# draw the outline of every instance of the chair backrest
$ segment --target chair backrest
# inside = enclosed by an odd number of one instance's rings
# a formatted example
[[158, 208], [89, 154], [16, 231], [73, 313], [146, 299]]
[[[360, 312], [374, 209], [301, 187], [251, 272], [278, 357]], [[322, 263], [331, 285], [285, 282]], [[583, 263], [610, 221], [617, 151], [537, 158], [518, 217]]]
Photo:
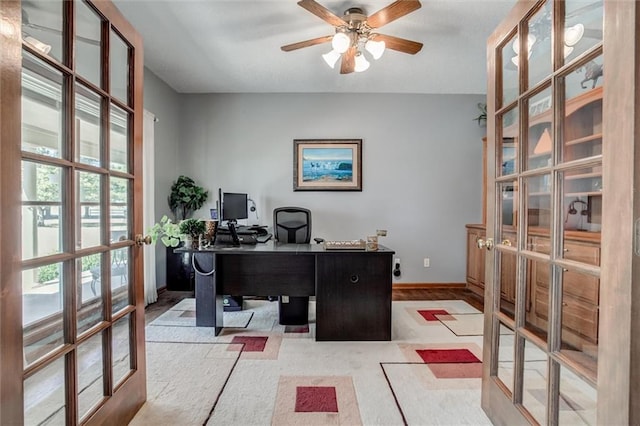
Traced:
[[273, 229], [276, 241], [287, 243], [309, 243], [311, 236], [311, 213], [309, 209], [298, 207], [280, 207], [274, 209], [273, 215], [274, 223]]

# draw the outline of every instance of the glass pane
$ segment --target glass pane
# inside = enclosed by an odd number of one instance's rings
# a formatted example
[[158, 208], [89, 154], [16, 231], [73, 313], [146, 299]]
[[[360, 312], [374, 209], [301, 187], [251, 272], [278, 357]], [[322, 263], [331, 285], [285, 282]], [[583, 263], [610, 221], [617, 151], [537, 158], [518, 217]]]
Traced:
[[499, 261], [499, 282], [500, 296], [499, 300], [500, 308], [500, 312], [508, 316], [509, 318], [514, 319], [515, 308], [516, 280], [517, 259], [515, 253], [499, 251], [497, 253]]
[[527, 155], [525, 163], [526, 170], [548, 167], [552, 165], [553, 133], [551, 129], [552, 113], [552, 98], [551, 89], [548, 88], [535, 95], [527, 101], [528, 105], [528, 130], [526, 143], [527, 147], [526, 151]]
[[111, 103], [110, 126], [110, 169], [123, 172], [129, 172], [129, 141], [128, 136], [129, 134], [128, 113]]
[[111, 95], [119, 99], [125, 103], [128, 103], [129, 75], [129, 47], [111, 28], [111, 33], [109, 50], [110, 70], [110, 91]]
[[528, 238], [531, 232], [539, 233], [543, 230], [546, 234], [550, 232], [551, 218], [551, 197], [550, 190], [551, 174], [545, 174], [543, 175], [535, 176], [524, 178], [524, 187], [526, 192], [525, 199], [526, 225], [526, 234]]
[[560, 368], [560, 380], [559, 425], [586, 425], [595, 426], [597, 423], [597, 391], [591, 386], [567, 368], [561, 365]]
[[113, 365], [113, 375], [115, 387], [127, 376], [132, 369], [131, 364], [132, 355], [131, 324], [131, 315], [129, 314], [114, 323], [112, 331]]
[[78, 297], [81, 301], [81, 305], [78, 311], [77, 318], [77, 333], [80, 335], [98, 323], [103, 319], [103, 307], [102, 298], [98, 297], [100, 293], [101, 258], [100, 254], [88, 255], [77, 260], [79, 291]]
[[571, 170], [561, 173], [561, 177], [563, 185], [563, 204], [564, 220], [563, 222], [565, 230], [577, 230], [591, 232], [600, 232], [602, 220], [602, 170], [601, 166], [591, 167]]
[[101, 229], [100, 218], [101, 214], [100, 201], [101, 197], [100, 182], [100, 175], [94, 173], [84, 172], [76, 172], [76, 176], [78, 185], [78, 195], [77, 214], [81, 222], [80, 237], [76, 244], [76, 248], [85, 248], [100, 245], [101, 239]]
[[63, 251], [62, 238], [62, 171], [60, 167], [26, 161], [22, 161], [22, 260], [55, 254]]
[[130, 239], [128, 223], [128, 211], [127, 206], [129, 199], [129, 179], [110, 177], [110, 242], [115, 242]]
[[518, 128], [518, 108], [515, 108], [505, 113], [501, 118], [502, 126], [502, 140], [497, 148], [498, 156], [498, 162], [497, 175], [509, 175], [517, 172], [518, 138], [519, 131]]
[[76, 160], [82, 163], [93, 165], [98, 167], [102, 165], [101, 160], [101, 100], [97, 94], [79, 85], [76, 85], [76, 124], [75, 128], [76, 132]]
[[65, 107], [62, 94], [63, 78], [61, 73], [33, 56], [25, 52], [23, 56], [21, 108], [22, 106], [22, 150], [28, 152], [60, 158], [62, 154], [62, 145], [63, 128], [62, 111]]
[[66, 413], [65, 392], [65, 369], [64, 356], [50, 363], [44, 368], [28, 378], [24, 382], [24, 425], [64, 425]]
[[[500, 208], [498, 212], [501, 218], [500, 222], [502, 226], [501, 225], [500, 235], [511, 230], [515, 226], [517, 225], [517, 209], [518, 191], [516, 181], [510, 182], [503, 182], [498, 185], [499, 199]], [[514, 240], [511, 242], [515, 242], [515, 238]]]
[[76, 71], [83, 77], [95, 85], [101, 88], [101, 71], [102, 67], [101, 54], [101, 19], [88, 4], [83, 1], [75, 1], [76, 17], [76, 26], [75, 47]]
[[551, 36], [552, 28], [551, 11], [552, 1], [546, 1], [544, 5], [536, 14], [532, 16], [528, 23], [527, 47], [528, 61], [528, 87], [532, 87], [546, 78], [549, 77], [552, 71], [552, 61]]
[[129, 278], [130, 252], [130, 247], [114, 250], [111, 253], [111, 285], [112, 305], [114, 313], [121, 309], [129, 304], [129, 296], [130, 282]]
[[77, 361], [78, 393], [78, 411], [79, 417], [84, 416], [94, 406], [102, 400], [104, 392], [103, 375], [103, 357], [102, 334], [98, 333], [78, 346]]
[[523, 406], [536, 420], [540, 424], [546, 424], [547, 392], [547, 357], [545, 352], [529, 341], [525, 340], [524, 345], [523, 392]]
[[564, 137], [562, 149], [562, 161], [565, 162], [602, 155], [602, 97], [603, 91], [602, 86], [602, 55], [582, 67], [578, 68], [565, 78], [565, 108]]
[[62, 263], [56, 263], [36, 268], [22, 271], [23, 307], [23, 339], [25, 361], [29, 365], [44, 355], [60, 347], [64, 342], [62, 309], [63, 311], [63, 293], [64, 285], [62, 271]]
[[527, 263], [527, 279], [526, 284], [528, 288], [527, 294], [530, 299], [530, 307], [525, 317], [525, 328], [546, 342], [548, 337], [549, 302], [550, 274], [551, 268], [549, 262], [537, 261], [532, 261]]
[[33, 0], [22, 2], [22, 35], [25, 42], [42, 54], [51, 56], [61, 62], [63, 61], [63, 12], [62, 1], [56, 0]]
[[498, 341], [498, 366], [497, 375], [499, 380], [513, 393], [514, 375], [515, 335], [513, 331], [507, 326], [501, 323], [500, 322]]
[[568, 0], [565, 2], [564, 45], [564, 52], [565, 62], [569, 62], [602, 41], [603, 39], [603, 0], [592, 0], [588, 1], [580, 0]]
[[516, 35], [508, 40], [498, 53], [502, 60], [502, 102], [499, 107], [505, 106], [514, 101], [517, 97], [519, 93], [518, 78], [519, 59], [518, 56], [518, 39]]
[[585, 371], [595, 376], [597, 365], [598, 337], [599, 280], [595, 277], [573, 271], [564, 270], [562, 276], [562, 330], [561, 334], [562, 346], [561, 352], [570, 357], [580, 364]]

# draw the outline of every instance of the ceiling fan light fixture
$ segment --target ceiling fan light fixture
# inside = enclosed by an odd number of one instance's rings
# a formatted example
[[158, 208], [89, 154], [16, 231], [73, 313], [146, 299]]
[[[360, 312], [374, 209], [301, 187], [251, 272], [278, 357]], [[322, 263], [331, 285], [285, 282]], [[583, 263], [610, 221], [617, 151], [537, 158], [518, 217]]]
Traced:
[[370, 64], [361, 52], [358, 52], [355, 57], [355, 62], [354, 71], [357, 72], [361, 72], [365, 71], [369, 68]]
[[383, 54], [385, 50], [386, 45], [384, 41], [375, 41], [368, 39], [365, 44], [365, 49], [372, 55], [375, 60], [378, 60]]
[[333, 37], [332, 42], [332, 46], [335, 51], [341, 54], [347, 51], [351, 44], [351, 38], [346, 34], [342, 32], [337, 32]]
[[29, 44], [34, 48], [39, 51], [43, 54], [47, 54], [51, 51], [52, 46], [42, 42], [39, 40], [31, 36], [26, 36], [24, 39], [25, 42]]
[[341, 56], [341, 54], [334, 49], [329, 52], [322, 55], [322, 57], [327, 64], [333, 69], [338, 60]]
[[[537, 39], [534, 34], [528, 34], [527, 39], [527, 49], [530, 53], [532, 47], [535, 43]], [[519, 42], [519, 38], [520, 37], [516, 36], [513, 42], [512, 47], [513, 51], [517, 54], [519, 54], [519, 49], [520, 47]]]
[[579, 42], [582, 38], [584, 34], [585, 29], [583, 24], [579, 23], [575, 25], [567, 28], [566, 27], [564, 34], [564, 42], [566, 46], [572, 47]]

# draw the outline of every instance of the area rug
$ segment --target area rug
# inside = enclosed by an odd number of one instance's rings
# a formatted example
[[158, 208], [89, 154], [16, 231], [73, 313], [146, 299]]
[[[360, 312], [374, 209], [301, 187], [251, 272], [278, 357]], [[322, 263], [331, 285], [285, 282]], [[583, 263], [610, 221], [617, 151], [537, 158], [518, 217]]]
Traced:
[[[218, 337], [214, 335], [213, 329], [169, 322], [191, 302], [176, 306], [164, 320], [150, 324], [146, 329], [149, 399], [132, 424], [229, 425], [377, 425], [491, 424], [480, 407], [482, 335], [455, 335], [450, 324], [462, 317], [459, 330], [481, 330], [482, 314], [463, 301], [424, 301], [392, 302], [392, 342], [315, 342], [315, 305], [311, 301], [309, 326], [288, 327], [278, 324], [278, 303], [247, 300], [243, 312], [251, 317], [246, 326], [225, 327]], [[480, 325], [470, 323], [476, 318]]]

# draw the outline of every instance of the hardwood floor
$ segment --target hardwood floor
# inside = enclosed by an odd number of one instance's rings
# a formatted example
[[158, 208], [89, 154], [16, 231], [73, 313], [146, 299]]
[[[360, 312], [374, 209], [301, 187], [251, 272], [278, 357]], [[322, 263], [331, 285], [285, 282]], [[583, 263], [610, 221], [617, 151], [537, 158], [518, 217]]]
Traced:
[[[455, 288], [438, 288], [436, 289], [394, 289], [392, 295], [393, 300], [462, 300], [479, 310], [483, 312], [483, 303], [479, 297], [467, 289]], [[146, 322], [148, 323], [152, 321], [160, 315], [185, 298], [195, 297], [193, 292], [168, 291], [161, 289], [158, 294], [158, 301], [148, 306], [145, 311]]]

